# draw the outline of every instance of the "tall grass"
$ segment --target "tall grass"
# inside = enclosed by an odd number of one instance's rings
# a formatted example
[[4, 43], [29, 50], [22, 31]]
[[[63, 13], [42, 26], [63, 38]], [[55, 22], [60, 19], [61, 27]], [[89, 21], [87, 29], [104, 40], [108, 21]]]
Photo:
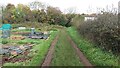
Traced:
[[72, 38], [76, 44], [77, 44], [80, 49], [92, 64], [96, 66], [118, 66], [118, 63], [119, 57], [114, 55], [111, 53], [106, 52], [101, 50], [100, 48], [96, 47], [95, 46], [95, 45], [81, 37], [78, 33], [76, 29], [72, 27], [68, 28], [67, 29], [67, 30], [69, 34]]
[[79, 31], [80, 34], [86, 38], [91, 40], [92, 41], [100, 47], [105, 50], [109, 52], [110, 51], [114, 53], [115, 54], [120, 54], [120, 44], [119, 46], [120, 42], [120, 25], [118, 21], [118, 15], [112, 13], [106, 12], [104, 12], [104, 13], [97, 16], [97, 19], [96, 19], [92, 21], [87, 21], [83, 23], [78, 27]]

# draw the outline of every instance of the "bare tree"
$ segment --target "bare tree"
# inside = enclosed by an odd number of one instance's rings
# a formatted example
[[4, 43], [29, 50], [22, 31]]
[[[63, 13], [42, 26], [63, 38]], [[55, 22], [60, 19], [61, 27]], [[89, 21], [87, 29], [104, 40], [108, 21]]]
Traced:
[[101, 8], [97, 7], [96, 11], [98, 12], [96, 13], [100, 13], [98, 14], [105, 12], [116, 14], [117, 14], [118, 11], [116, 7], [112, 4], [113, 5], [106, 5], [106, 7], [105, 8]]
[[33, 1], [35, 2], [31, 2], [29, 5], [30, 8], [36, 10], [40, 9], [44, 9], [45, 7], [46, 6], [42, 3], [38, 1]]

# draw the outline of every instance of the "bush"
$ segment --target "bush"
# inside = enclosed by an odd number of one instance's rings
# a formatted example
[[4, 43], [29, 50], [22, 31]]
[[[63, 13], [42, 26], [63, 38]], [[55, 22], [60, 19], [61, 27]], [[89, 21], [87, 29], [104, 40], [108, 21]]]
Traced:
[[110, 52], [111, 52], [111, 51], [115, 53], [116, 51], [116, 53], [120, 53], [120, 44], [119, 46], [120, 40], [120, 34], [119, 36], [120, 32], [120, 27], [119, 27], [120, 25], [118, 25], [117, 15], [110, 13], [105, 13], [103, 14], [98, 16], [97, 19], [97, 20], [92, 21], [88, 21], [84, 23], [79, 26], [79, 33], [83, 35], [85, 37], [93, 41], [94, 42], [100, 47]]
[[9, 41], [5, 39], [3, 39], [2, 42], [2, 44], [7, 44]]

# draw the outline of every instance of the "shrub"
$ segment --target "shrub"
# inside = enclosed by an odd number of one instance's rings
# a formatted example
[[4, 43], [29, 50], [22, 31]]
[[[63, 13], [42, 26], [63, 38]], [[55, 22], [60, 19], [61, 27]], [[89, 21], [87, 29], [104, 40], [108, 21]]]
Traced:
[[93, 41], [94, 42], [100, 47], [108, 51], [111, 51], [115, 53], [115, 52], [118, 53], [120, 52], [120, 44], [119, 46], [120, 40], [120, 34], [119, 36], [120, 32], [120, 27], [119, 27], [120, 25], [118, 25], [117, 15], [110, 13], [105, 13], [103, 14], [98, 16], [97, 19], [97, 20], [92, 21], [88, 21], [80, 25], [78, 29], [79, 29], [79, 33], [83, 35], [85, 37]]
[[2, 42], [2, 44], [7, 44], [9, 41], [5, 39], [3, 39]]

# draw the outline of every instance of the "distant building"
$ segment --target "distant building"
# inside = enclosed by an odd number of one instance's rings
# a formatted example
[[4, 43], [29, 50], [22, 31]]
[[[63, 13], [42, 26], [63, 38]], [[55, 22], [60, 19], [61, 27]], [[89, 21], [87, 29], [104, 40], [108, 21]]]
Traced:
[[85, 16], [84, 21], [92, 20], [95, 20], [97, 18], [95, 17], [86, 17]]
[[84, 18], [85, 16], [84, 21], [92, 20], [90, 21], [97, 19], [97, 15], [96, 14], [92, 14], [90, 15], [85, 15]]

